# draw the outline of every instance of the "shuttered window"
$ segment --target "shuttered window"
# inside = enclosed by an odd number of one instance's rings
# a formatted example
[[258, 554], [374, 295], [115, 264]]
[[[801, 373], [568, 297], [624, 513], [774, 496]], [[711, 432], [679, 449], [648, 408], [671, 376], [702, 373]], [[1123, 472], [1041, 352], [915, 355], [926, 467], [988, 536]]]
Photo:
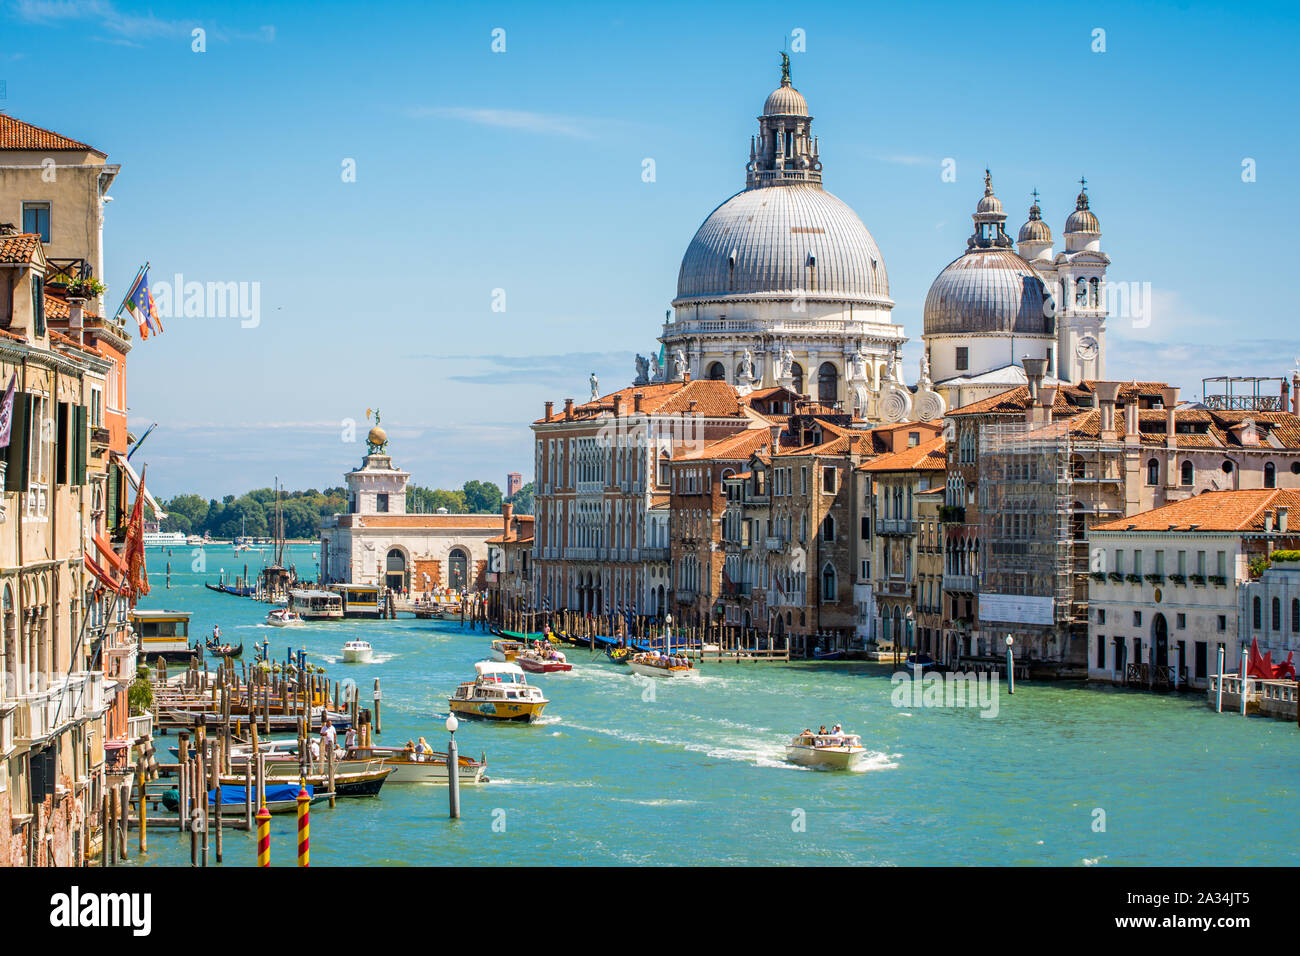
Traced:
[[26, 492], [29, 488], [29, 451], [32, 396], [23, 392], [15, 392], [11, 426], [11, 437], [6, 456], [7, 468], [5, 482], [5, 492]]

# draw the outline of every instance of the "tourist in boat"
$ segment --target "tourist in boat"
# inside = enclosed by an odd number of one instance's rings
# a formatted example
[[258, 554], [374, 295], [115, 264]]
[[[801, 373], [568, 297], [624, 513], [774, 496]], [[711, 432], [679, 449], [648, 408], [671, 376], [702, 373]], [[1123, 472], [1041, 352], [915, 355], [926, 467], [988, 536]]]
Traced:
[[309, 744], [310, 754], [310, 759], [314, 763], [320, 760], [321, 752], [319, 743], [316, 739], [312, 739]]
[[415, 747], [414, 741], [408, 739], [404, 749], [404, 757], [408, 760], [416, 760]]
[[356, 749], [357, 745], [357, 733], [356, 728], [350, 726], [346, 732], [345, 741], [345, 752], [350, 753]]
[[825, 725], [821, 725], [818, 733], [820, 737], [827, 735], [827, 729]]
[[417, 750], [420, 755], [420, 759], [423, 760], [433, 755], [434, 751], [422, 735], [419, 739]]

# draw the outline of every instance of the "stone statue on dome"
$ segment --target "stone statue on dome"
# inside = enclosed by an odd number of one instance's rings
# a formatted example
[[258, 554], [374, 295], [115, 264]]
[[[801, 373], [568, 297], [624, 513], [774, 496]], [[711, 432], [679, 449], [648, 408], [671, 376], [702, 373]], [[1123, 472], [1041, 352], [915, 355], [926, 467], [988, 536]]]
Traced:
[[930, 368], [930, 364], [927, 353], [923, 350], [920, 359], [920, 376], [918, 382], [918, 387], [930, 388], [932, 384]]
[[596, 401], [599, 397], [599, 386], [597, 377], [595, 372], [592, 371], [589, 378], [590, 390], [591, 388], [590, 401]]
[[649, 360], [644, 356], [638, 353], [635, 359], [637, 373], [633, 385], [644, 385], [650, 383], [649, 372]]
[[687, 360], [685, 350], [679, 347], [673, 351], [673, 381], [680, 381], [684, 380], [687, 370]]
[[650, 370], [649, 379], [649, 383], [661, 383], [664, 378], [663, 371], [659, 363], [658, 355], [652, 352], [649, 358], [649, 366]]
[[866, 355], [861, 351], [857, 351], [852, 360], [852, 368], [853, 378], [858, 381], [865, 381], [868, 377], [866, 361]]
[[752, 384], [755, 377], [754, 372], [754, 362], [752, 352], [746, 347], [741, 360], [739, 379], [741, 379], [739, 384], [748, 385]]
[[787, 347], [781, 358], [781, 380], [788, 383], [793, 377], [794, 353]]

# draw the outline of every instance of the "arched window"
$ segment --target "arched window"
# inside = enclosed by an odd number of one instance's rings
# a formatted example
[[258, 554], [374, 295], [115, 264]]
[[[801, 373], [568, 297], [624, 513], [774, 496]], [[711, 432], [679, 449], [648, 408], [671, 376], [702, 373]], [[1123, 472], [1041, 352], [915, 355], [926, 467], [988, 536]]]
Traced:
[[1088, 289], [1086, 278], [1081, 277], [1076, 280], [1076, 296], [1075, 294], [1076, 305], [1082, 307], [1087, 305]]
[[725, 380], [725, 368], [721, 362], [713, 362], [708, 367], [706, 374], [707, 379], [716, 381]]
[[822, 577], [822, 597], [823, 601], [833, 602], [837, 600], [837, 581], [835, 569], [832, 564], [828, 562], [823, 568]]
[[1153, 458], [1147, 462], [1147, 479], [1146, 484], [1154, 486], [1159, 484], [1159, 463], [1157, 459]]
[[458, 591], [467, 585], [468, 560], [468, 554], [462, 549], [458, 547], [451, 551], [448, 561], [449, 567], [448, 586]]
[[804, 370], [801, 364], [797, 363], [792, 363], [792, 388], [798, 394], [803, 394], [804, 386]]
[[1276, 470], [1273, 462], [1267, 462], [1264, 467], [1264, 488], [1276, 488]]
[[1280, 599], [1274, 596], [1271, 603], [1272, 619], [1272, 630], [1276, 631], [1280, 631], [1282, 627], [1281, 618], [1281, 606]]
[[1194, 479], [1194, 469], [1191, 460], [1184, 460], [1181, 466], [1181, 484], [1185, 486], [1189, 486], [1193, 485]]
[[1252, 625], [1254, 629], [1260, 629], [1262, 626], [1262, 608], [1260, 596], [1254, 596], [1252, 603]]
[[825, 404], [832, 404], [838, 400], [838, 372], [834, 364], [825, 361], [818, 370], [818, 401]]
[[1089, 280], [1090, 290], [1090, 305], [1097, 308], [1100, 304], [1100, 281], [1098, 277], [1094, 277]]
[[822, 522], [822, 540], [825, 542], [834, 542], [835, 538], [835, 522], [832, 515], [827, 515]]

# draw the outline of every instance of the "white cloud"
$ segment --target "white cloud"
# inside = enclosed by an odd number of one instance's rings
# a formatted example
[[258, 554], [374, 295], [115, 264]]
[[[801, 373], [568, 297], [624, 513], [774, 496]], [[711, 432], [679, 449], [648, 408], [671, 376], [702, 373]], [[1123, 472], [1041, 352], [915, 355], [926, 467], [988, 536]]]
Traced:
[[589, 139], [594, 137], [591, 123], [580, 118], [512, 109], [455, 107], [418, 107], [408, 111], [413, 118], [445, 118], [456, 119], [480, 125], [519, 130], [529, 132]]

